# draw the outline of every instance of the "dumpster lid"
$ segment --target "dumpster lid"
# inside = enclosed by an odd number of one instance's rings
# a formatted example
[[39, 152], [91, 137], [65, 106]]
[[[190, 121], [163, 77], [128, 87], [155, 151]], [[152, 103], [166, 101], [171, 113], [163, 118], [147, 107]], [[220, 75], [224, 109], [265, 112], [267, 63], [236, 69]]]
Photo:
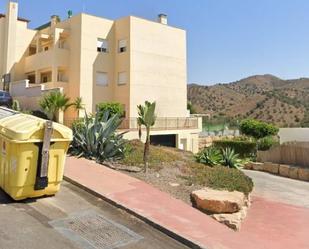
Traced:
[[[36, 140], [42, 141], [44, 137], [45, 124], [47, 120], [42, 119], [34, 116], [20, 113], [12, 111], [13, 114], [9, 115], [9, 110], [6, 117], [1, 118], [1, 112], [2, 108], [0, 108], [0, 133], [6, 137], [17, 142], [19, 141]], [[72, 130], [66, 126], [53, 122], [53, 131], [51, 141], [63, 140], [70, 141], [72, 140]]]
[[0, 107], [0, 119], [1, 119], [14, 115], [18, 114], [19, 113], [15, 111], [4, 107]]

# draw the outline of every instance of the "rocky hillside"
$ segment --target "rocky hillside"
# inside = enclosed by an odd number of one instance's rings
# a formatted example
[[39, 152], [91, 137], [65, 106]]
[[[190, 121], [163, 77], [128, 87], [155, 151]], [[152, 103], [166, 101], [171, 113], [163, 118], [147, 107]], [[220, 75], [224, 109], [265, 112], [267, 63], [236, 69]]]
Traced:
[[272, 75], [258, 75], [243, 79], [239, 81], [226, 84], [218, 84], [211, 86], [205, 86], [194, 84], [188, 85], [188, 98], [192, 103], [198, 113], [211, 114], [214, 119], [221, 116], [234, 119], [239, 119], [247, 117], [259, 119], [265, 121], [274, 123], [282, 127], [293, 126], [309, 126], [309, 78], [304, 78], [292, 80], [283, 80]]

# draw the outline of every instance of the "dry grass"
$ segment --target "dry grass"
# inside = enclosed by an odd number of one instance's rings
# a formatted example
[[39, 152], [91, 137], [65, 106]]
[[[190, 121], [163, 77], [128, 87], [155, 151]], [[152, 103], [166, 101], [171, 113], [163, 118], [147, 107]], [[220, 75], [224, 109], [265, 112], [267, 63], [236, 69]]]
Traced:
[[[240, 170], [232, 169], [226, 167], [218, 166], [212, 168], [195, 162], [193, 154], [188, 152], [184, 152], [178, 149], [159, 146], [150, 146], [150, 169], [147, 175], [143, 173], [131, 173], [129, 174], [150, 183], [164, 191], [169, 192], [176, 197], [188, 202], [191, 191], [203, 187], [210, 187], [216, 189], [225, 189], [231, 191], [237, 190], [246, 193], [246, 194], [252, 191], [253, 184], [250, 178], [246, 176]], [[130, 166], [134, 166], [143, 167], [143, 153], [144, 145], [139, 141], [128, 141], [127, 150], [124, 158], [120, 163]], [[176, 182], [180, 184], [179, 188], [174, 188], [168, 185], [172, 182]], [[179, 192], [181, 188], [181, 193]]]

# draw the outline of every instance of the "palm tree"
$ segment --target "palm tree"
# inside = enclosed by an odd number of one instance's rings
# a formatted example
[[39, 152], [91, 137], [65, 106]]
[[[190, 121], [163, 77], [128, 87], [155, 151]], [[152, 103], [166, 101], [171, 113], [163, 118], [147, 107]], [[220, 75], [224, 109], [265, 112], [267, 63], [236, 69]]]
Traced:
[[139, 118], [137, 118], [138, 133], [139, 140], [141, 140], [142, 134], [142, 126], [141, 128], [142, 124], [140, 122]]
[[65, 112], [72, 104], [69, 103], [71, 99], [64, 94], [60, 92], [51, 92], [43, 97], [40, 101], [39, 104], [42, 109], [50, 119], [54, 121], [59, 122], [59, 113], [61, 112]]
[[140, 125], [144, 125], [146, 128], [146, 139], [144, 149], [144, 159], [143, 157], [144, 163], [144, 170], [145, 174], [147, 172], [149, 156], [150, 142], [150, 129], [155, 123], [156, 119], [155, 110], [156, 104], [155, 102], [151, 103], [147, 101], [145, 101], [145, 105], [144, 106], [140, 105], [137, 106], [138, 110], [138, 122]]
[[80, 110], [84, 110], [84, 106], [83, 101], [81, 97], [77, 97], [73, 103], [72, 104], [77, 112], [79, 118], [79, 114]]

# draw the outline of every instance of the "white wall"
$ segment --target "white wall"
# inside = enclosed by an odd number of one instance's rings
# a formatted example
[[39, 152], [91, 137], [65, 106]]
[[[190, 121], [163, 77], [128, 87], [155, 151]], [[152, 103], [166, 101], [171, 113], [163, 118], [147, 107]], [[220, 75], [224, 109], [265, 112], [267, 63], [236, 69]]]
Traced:
[[49, 93], [53, 91], [58, 91], [63, 92], [63, 88], [59, 87], [60, 88], [54, 88], [45, 90], [44, 85], [30, 86], [29, 84], [29, 80], [22, 80], [17, 82], [13, 82], [11, 85], [10, 92], [13, 98], [14, 99], [18, 100], [22, 109], [33, 110], [38, 110], [40, 109], [39, 102], [44, 95]]
[[279, 133], [280, 140], [280, 144], [287, 142], [295, 142], [293, 141], [302, 142], [309, 142], [309, 128], [280, 128]]

